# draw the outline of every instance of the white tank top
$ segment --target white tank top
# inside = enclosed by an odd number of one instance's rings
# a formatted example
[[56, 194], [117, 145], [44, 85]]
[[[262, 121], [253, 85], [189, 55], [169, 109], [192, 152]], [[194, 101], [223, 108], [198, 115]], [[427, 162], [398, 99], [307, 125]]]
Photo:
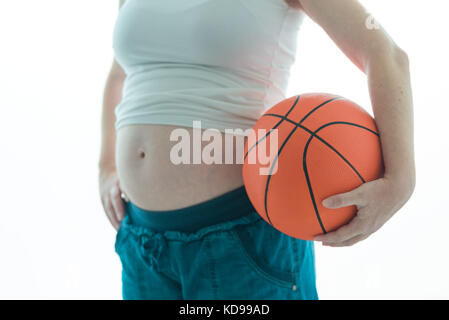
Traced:
[[240, 128], [244, 130], [252, 127], [264, 111], [285, 98], [291, 66], [295, 61], [297, 33], [304, 16], [303, 12], [288, 5], [282, 0], [127, 0], [120, 10], [114, 30], [113, 45], [116, 59], [127, 75], [124, 84], [121, 101], [115, 110], [117, 130], [123, 126], [135, 124], [162, 124], [192, 127], [194, 121], [201, 121], [201, 128], [214, 128], [220, 130]]

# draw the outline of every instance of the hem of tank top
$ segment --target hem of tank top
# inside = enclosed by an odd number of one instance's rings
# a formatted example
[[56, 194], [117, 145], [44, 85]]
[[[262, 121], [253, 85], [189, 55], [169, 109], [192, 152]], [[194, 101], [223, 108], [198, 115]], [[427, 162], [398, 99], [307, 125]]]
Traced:
[[[179, 127], [188, 128], [193, 128], [192, 122], [186, 121], [162, 121], [158, 120], [148, 121], [143, 121], [124, 121], [119, 125], [115, 125], [115, 131], [117, 132], [121, 129], [128, 126], [139, 125], [162, 125]], [[217, 130], [222, 133], [226, 133], [225, 129], [226, 130], [237, 130], [241, 129], [243, 132], [237, 131], [235, 135], [245, 135], [244, 132], [245, 130], [252, 129], [256, 121], [250, 126], [241, 126], [235, 125], [233, 126], [217, 125], [217, 122], [213, 121], [209, 121], [201, 120], [201, 129], [204, 130], [209, 129], [213, 129]]]

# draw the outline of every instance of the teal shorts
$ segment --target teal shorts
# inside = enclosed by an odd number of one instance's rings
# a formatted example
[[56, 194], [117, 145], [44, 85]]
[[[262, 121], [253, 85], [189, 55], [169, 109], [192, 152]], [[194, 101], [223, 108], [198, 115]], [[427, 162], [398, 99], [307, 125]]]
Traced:
[[168, 211], [150, 211], [139, 208], [130, 202], [125, 202], [126, 214], [116, 235], [115, 249], [122, 263], [122, 293], [124, 299], [150, 299], [154, 300], [189, 299], [280, 299], [291, 300], [302, 299], [313, 300], [317, 299], [313, 242], [296, 239], [282, 233], [270, 225], [257, 214], [249, 201], [244, 186], [213, 199], [185, 208]]

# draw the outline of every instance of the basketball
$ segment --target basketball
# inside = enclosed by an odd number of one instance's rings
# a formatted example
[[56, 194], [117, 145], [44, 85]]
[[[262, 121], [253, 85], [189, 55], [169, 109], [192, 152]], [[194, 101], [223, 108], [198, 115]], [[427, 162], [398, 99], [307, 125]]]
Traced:
[[330, 196], [350, 191], [366, 182], [380, 178], [383, 173], [383, 163], [379, 136], [374, 119], [365, 110], [355, 103], [341, 96], [322, 93], [309, 93], [288, 98], [278, 103], [265, 112], [256, 123], [245, 144], [242, 174], [246, 191], [251, 202], [258, 213], [264, 220], [278, 230], [292, 237], [305, 240], [312, 240], [315, 236], [332, 231], [349, 222], [357, 212], [356, 207], [352, 206], [335, 209], [328, 209], [321, 204], [322, 200]]

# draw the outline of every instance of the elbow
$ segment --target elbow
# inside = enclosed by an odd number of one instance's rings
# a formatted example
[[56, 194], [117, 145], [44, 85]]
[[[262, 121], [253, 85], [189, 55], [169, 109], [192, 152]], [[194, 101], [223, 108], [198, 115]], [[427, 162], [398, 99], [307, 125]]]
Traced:
[[403, 69], [408, 70], [409, 68], [409, 59], [408, 55], [404, 50], [399, 47], [395, 45], [393, 49], [393, 60], [395, 63], [396, 64]]
[[401, 71], [405, 72], [409, 72], [409, 58], [407, 53], [400, 47], [393, 43], [389, 43], [382, 46], [379, 46], [371, 52], [368, 56], [366, 67], [367, 71], [373, 68], [374, 66], [379, 67], [384, 66], [390, 68], [394, 68]]

